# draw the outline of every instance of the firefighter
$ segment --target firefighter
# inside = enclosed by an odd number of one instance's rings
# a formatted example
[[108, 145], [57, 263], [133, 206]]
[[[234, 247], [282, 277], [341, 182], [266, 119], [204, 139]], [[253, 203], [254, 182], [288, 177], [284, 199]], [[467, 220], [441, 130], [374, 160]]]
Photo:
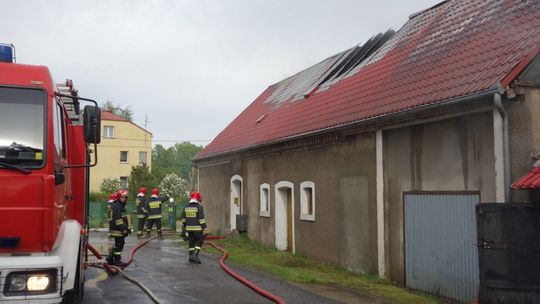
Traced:
[[[107, 221], [109, 222], [111, 221], [112, 211], [112, 205], [113, 203], [116, 199], [117, 194], [113, 192], [113, 193], [110, 194], [107, 203]], [[108, 252], [112, 252], [113, 248], [113, 239], [109, 234], [108, 238], [109, 242], [108, 243]]]
[[147, 231], [146, 238], [150, 238], [151, 231], [155, 223], [157, 231], [158, 239], [163, 239], [162, 232], [162, 221], [161, 223], [162, 215], [162, 203], [170, 198], [167, 196], [159, 196], [159, 191], [157, 188], [153, 188], [151, 192], [151, 196], [147, 200], [145, 206], [148, 215], [146, 220], [147, 226]]
[[108, 259], [109, 264], [113, 265], [117, 265], [122, 264], [121, 260], [121, 256], [122, 252], [125, 242], [125, 237], [130, 233], [129, 226], [125, 206], [127, 202], [128, 191], [123, 189], [118, 192], [116, 199], [112, 205], [112, 214], [111, 219], [109, 222], [109, 236], [114, 238], [114, 246], [111, 254]]
[[190, 194], [190, 200], [183, 210], [181, 220], [183, 227], [183, 231], [188, 232], [189, 246], [189, 262], [200, 264], [201, 262], [198, 256], [206, 236], [206, 223], [204, 215], [203, 208], [201, 204], [202, 200], [202, 196], [199, 192], [195, 191]]
[[138, 221], [137, 238], [142, 238], [145, 225], [145, 220], [147, 216], [147, 210], [145, 209], [146, 199], [145, 197], [146, 193], [146, 189], [145, 187], [141, 187], [135, 199], [136, 208], [136, 212]]

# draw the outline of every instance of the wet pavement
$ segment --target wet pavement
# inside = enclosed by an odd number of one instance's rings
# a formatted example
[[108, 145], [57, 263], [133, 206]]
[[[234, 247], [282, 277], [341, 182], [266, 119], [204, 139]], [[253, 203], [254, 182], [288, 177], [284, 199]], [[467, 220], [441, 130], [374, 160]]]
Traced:
[[[132, 264], [125, 269], [126, 274], [138, 280], [148, 287], [163, 303], [273, 303], [232, 278], [219, 267], [219, 256], [204, 253], [200, 254], [202, 265], [188, 263], [188, 252], [178, 239], [168, 239], [164, 240], [153, 240], [138, 251]], [[103, 270], [90, 267], [86, 273], [85, 295], [83, 303], [127, 303], [131, 304], [146, 303], [153, 303], [147, 295], [140, 288], [126, 280], [121, 275], [109, 276]], [[235, 271], [266, 290], [279, 296], [287, 303], [342, 303], [261, 273], [227, 264]], [[91, 232], [90, 237], [90, 243], [102, 253], [106, 253], [108, 249], [106, 233], [102, 232]], [[123, 259], [127, 259], [130, 250], [139, 241], [131, 235], [127, 240], [124, 250]], [[347, 303], [365, 303], [359, 299], [351, 301]]]

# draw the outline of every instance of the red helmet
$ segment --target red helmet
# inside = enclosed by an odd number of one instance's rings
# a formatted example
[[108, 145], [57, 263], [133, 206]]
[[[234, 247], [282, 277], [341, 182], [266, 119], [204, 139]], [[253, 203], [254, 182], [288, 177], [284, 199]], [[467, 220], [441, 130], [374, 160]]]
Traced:
[[159, 195], [159, 190], [157, 188], [153, 188], [151, 191], [151, 195]]
[[202, 195], [197, 191], [193, 191], [192, 193], [191, 191], [190, 198], [193, 199], [194, 199], [200, 202], [202, 202]]
[[139, 190], [139, 194], [140, 193], [146, 194], [146, 190], [147, 191], [145, 187], [141, 187]]
[[128, 191], [124, 189], [122, 189], [117, 193], [117, 197], [115, 198], [120, 199], [122, 197], [127, 197], [128, 195]]
[[113, 192], [113, 194], [112, 192], [109, 196], [109, 200], [113, 200], [116, 199], [117, 194]]

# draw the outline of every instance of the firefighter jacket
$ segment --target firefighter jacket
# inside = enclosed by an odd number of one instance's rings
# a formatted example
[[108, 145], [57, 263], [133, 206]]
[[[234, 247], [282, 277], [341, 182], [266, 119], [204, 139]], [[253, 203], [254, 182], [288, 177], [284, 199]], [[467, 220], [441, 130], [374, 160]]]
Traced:
[[147, 216], [147, 211], [145, 208], [146, 201], [144, 195], [137, 195], [135, 199], [136, 209], [137, 218], [146, 218]]
[[152, 196], [146, 200], [145, 209], [147, 212], [147, 219], [155, 219], [162, 218], [162, 202], [163, 202], [169, 199], [169, 197], [167, 196]]
[[206, 223], [203, 208], [198, 201], [192, 199], [185, 207], [182, 213], [181, 222], [185, 227], [185, 231], [189, 232], [192, 231], [201, 231], [206, 229]]
[[112, 212], [111, 219], [109, 222], [109, 236], [114, 237], [122, 237], [126, 236], [121, 232], [128, 230], [129, 227], [126, 210], [125, 209], [125, 205], [118, 200], [116, 200], [112, 205]]

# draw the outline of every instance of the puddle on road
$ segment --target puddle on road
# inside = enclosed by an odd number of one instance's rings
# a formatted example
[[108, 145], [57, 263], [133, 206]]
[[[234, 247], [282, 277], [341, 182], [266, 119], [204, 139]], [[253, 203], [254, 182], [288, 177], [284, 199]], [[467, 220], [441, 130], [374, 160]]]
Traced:
[[85, 286], [86, 286], [90, 288], [93, 288], [100, 289], [97, 287], [97, 283], [105, 280], [108, 279], [108, 274], [104, 271], [99, 271], [99, 274], [94, 278], [85, 281]]

